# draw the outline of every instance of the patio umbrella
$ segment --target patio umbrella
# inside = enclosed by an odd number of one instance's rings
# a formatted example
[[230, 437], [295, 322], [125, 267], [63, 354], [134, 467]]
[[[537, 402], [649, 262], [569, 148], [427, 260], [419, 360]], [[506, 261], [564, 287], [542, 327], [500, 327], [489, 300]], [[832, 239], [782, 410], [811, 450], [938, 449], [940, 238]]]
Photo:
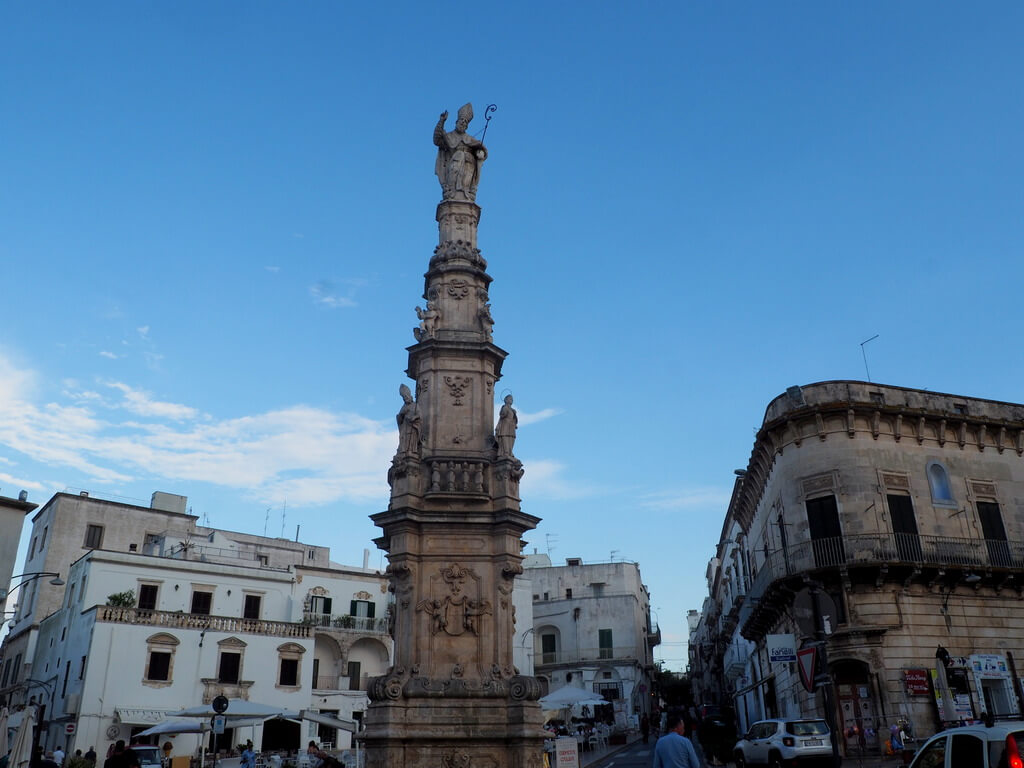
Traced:
[[33, 734], [35, 719], [35, 707], [27, 707], [24, 711], [22, 720], [15, 737], [9, 761], [9, 768], [26, 768], [31, 760], [33, 743]]
[[[283, 707], [268, 705], [240, 699], [230, 699], [228, 707], [223, 714], [229, 718], [235, 718], [242, 717], [267, 719], [280, 716], [289, 717], [298, 717], [298, 713], [290, 711]], [[213, 709], [211, 703], [188, 708], [179, 711], [167, 713], [169, 717], [211, 717], [217, 713]]]
[[540, 699], [540, 704], [543, 709], [557, 709], [569, 707], [576, 704], [601, 705], [608, 703], [605, 699], [597, 694], [572, 686], [565, 686]]
[[8, 751], [8, 709], [5, 705], [0, 711], [0, 758], [6, 756]]

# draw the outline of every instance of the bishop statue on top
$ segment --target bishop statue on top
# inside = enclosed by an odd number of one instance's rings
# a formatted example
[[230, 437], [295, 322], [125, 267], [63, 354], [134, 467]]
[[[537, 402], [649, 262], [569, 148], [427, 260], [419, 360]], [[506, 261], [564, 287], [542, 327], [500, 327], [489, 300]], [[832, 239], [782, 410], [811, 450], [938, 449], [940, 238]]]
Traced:
[[487, 151], [481, 141], [466, 133], [467, 128], [473, 117], [472, 105], [468, 103], [459, 109], [454, 130], [450, 132], [445, 132], [445, 123], [448, 117], [448, 111], [442, 113], [434, 130], [433, 140], [438, 149], [435, 171], [443, 190], [443, 200], [475, 201], [481, 166], [487, 157]]

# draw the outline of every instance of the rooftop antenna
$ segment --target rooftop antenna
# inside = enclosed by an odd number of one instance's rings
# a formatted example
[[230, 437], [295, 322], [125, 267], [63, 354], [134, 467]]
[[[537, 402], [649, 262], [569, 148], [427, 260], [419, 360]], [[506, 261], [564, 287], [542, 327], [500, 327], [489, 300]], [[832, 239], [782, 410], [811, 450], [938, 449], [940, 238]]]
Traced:
[[614, 563], [615, 561], [615, 556], [619, 554], [621, 550], [611, 550], [610, 555], [610, 562]]
[[272, 508], [268, 506], [266, 510], [265, 521], [263, 536], [266, 537], [267, 535], [267, 531], [271, 509]]
[[868, 339], [860, 343], [863, 358], [867, 377], [867, 380], [870, 384], [871, 380], [870, 373], [869, 374], [868, 366], [865, 349], [865, 345], [870, 342], [878, 338], [880, 334], [876, 334]]
[[550, 559], [552, 551], [558, 547], [556, 547], [558, 535], [549, 533], [545, 535], [547, 553]]
[[280, 538], [284, 538], [285, 529], [286, 509], [286, 501], [284, 501], [282, 505], [282, 515], [281, 530], [281, 534]]

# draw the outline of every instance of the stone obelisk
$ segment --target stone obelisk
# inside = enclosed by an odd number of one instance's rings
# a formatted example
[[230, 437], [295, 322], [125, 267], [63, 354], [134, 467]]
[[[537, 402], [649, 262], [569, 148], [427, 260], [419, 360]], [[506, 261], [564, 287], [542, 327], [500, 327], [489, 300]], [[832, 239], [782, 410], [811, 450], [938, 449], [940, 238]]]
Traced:
[[512, 598], [514, 578], [522, 572], [521, 536], [540, 521], [520, 510], [519, 483], [524, 468], [513, 452], [517, 419], [511, 396], [505, 398], [495, 429], [494, 393], [506, 352], [494, 344], [488, 292], [491, 279], [476, 243], [480, 209], [475, 202], [481, 167], [488, 154], [483, 143], [466, 133], [473, 109], [468, 103], [459, 112], [454, 131], [445, 131], [446, 111], [433, 130], [443, 199], [438, 206], [439, 242], [425, 275], [424, 308], [417, 307], [416, 344], [410, 347], [407, 374], [415, 383], [415, 396], [406, 384], [399, 388], [404, 402], [398, 414], [399, 446], [389, 471], [391, 497], [388, 510], [371, 517], [384, 532], [376, 544], [388, 552], [390, 588], [394, 591], [394, 664], [384, 676], [371, 680], [365, 735], [368, 768], [539, 768], [542, 764], [541, 683], [512, 666], [516, 618]]

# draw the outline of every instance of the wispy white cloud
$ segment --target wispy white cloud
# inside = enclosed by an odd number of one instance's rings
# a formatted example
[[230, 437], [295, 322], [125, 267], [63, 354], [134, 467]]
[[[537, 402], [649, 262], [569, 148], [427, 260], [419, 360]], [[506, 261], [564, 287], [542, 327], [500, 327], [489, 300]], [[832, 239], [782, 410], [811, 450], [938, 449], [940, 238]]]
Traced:
[[562, 500], [584, 498], [603, 492], [603, 489], [591, 484], [572, 481], [566, 478], [566, 466], [561, 462], [555, 460], [537, 459], [528, 461], [524, 459], [525, 474], [521, 482], [523, 496], [552, 498]]
[[136, 330], [140, 337], [144, 339], [148, 339], [150, 328], [147, 324], [136, 328]]
[[344, 291], [334, 282], [324, 279], [318, 281], [309, 288], [310, 294], [316, 304], [332, 308], [345, 308], [358, 306], [355, 296], [357, 289], [368, 284], [367, 279], [357, 278], [348, 278], [341, 281]]
[[732, 492], [731, 488], [709, 487], [697, 487], [669, 489], [641, 495], [638, 500], [641, 506], [651, 509], [670, 510], [704, 508], [713, 508], [717, 513], [722, 513], [730, 501]]
[[131, 387], [121, 382], [112, 381], [106, 382], [106, 386], [121, 392], [123, 396], [120, 406], [136, 414], [147, 417], [170, 419], [178, 421], [195, 418], [198, 414], [197, 410], [185, 405], [155, 400], [146, 392]]
[[523, 426], [540, 422], [561, 414], [564, 410], [557, 408], [546, 408], [540, 411], [531, 413], [522, 411], [517, 412], [519, 426]]
[[[104, 382], [111, 395], [83, 388], [73, 381], [64, 381], [63, 402], [40, 403], [35, 398], [32, 372], [16, 367], [0, 353], [0, 442], [30, 459], [60, 470], [74, 470], [85, 475], [90, 482], [125, 485], [140, 476], [209, 483], [238, 490], [245, 496], [261, 503], [275, 503], [287, 497], [289, 504], [321, 505], [345, 499], [363, 501], [386, 498], [386, 468], [398, 441], [394, 426], [357, 415], [298, 405], [242, 417], [218, 419], [187, 405], [164, 401], [122, 382]], [[37, 487], [20, 480], [19, 487]], [[133, 419], [119, 418], [127, 410]]]
[[280, 272], [280, 266], [268, 265], [263, 268], [267, 271], [272, 273], [276, 273]]
[[117, 359], [120, 357], [114, 353], [107, 350], [101, 350], [99, 353], [100, 356], [110, 359]]
[[[39, 490], [44, 490], [45, 486], [37, 482], [20, 478], [0, 471], [0, 481], [13, 488]], [[10, 495], [6, 493], [3, 495]]]

